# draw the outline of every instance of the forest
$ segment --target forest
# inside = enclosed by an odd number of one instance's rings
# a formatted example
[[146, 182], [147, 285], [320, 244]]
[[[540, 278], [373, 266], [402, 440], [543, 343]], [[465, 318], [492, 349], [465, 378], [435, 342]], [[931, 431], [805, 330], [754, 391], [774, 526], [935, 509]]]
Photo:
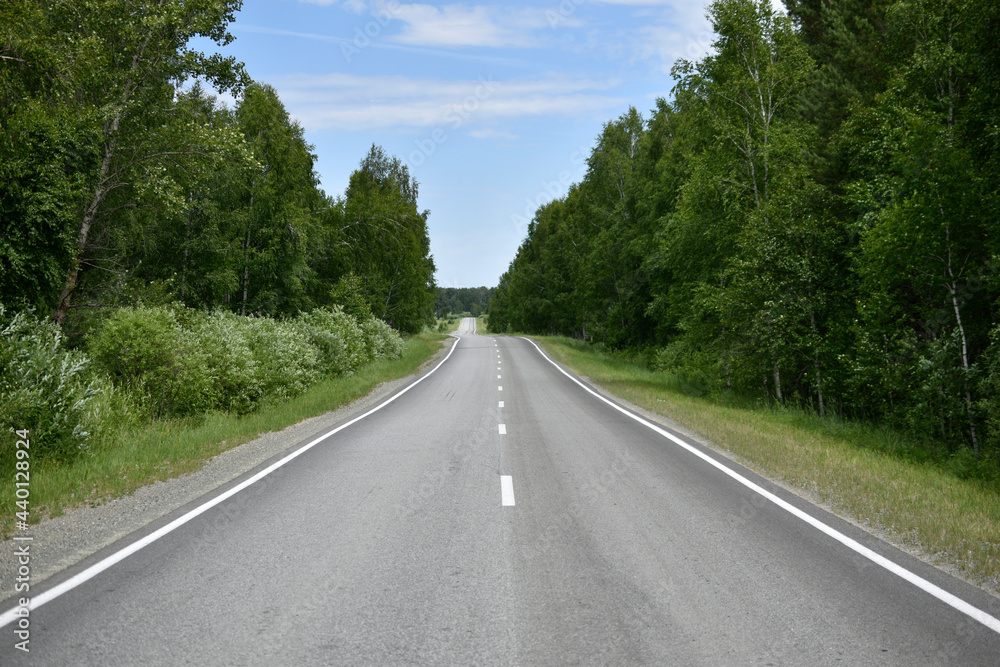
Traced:
[[438, 287], [437, 294], [437, 300], [434, 307], [435, 315], [439, 318], [443, 318], [449, 315], [461, 315], [466, 312], [476, 318], [487, 311], [494, 289], [483, 286], [472, 288]]
[[585, 176], [563, 197], [540, 206], [490, 305], [490, 330], [567, 335], [646, 359], [654, 368], [676, 374], [705, 395], [740, 394], [825, 415], [869, 421], [914, 434], [971, 462], [996, 459], [1000, 446], [1000, 221], [1000, 5], [990, 0], [787, 0], [787, 13], [775, 11], [769, 0], [716, 0], [707, 11], [716, 36], [708, 54], [696, 61], [678, 60], [673, 67], [674, 87], [646, 116], [633, 108], [605, 125], [589, 156]]
[[[373, 145], [352, 174], [343, 196], [331, 197], [320, 189], [312, 147], [271, 86], [254, 81], [241, 62], [191, 49], [192, 39], [207, 39], [222, 47], [234, 40], [227, 28], [242, 3], [238, 0], [89, 0], [85, 2], [30, 1], [0, 3], [0, 341], [0, 426], [6, 430], [32, 428], [62, 457], [83, 446], [98, 405], [113, 411], [131, 407], [153, 417], [214, 409], [247, 411], [269, 397], [293, 395], [318, 377], [345, 373], [384, 354], [399, 353], [399, 335], [419, 332], [432, 320], [436, 293], [425, 211], [418, 208], [418, 185], [405, 164]], [[216, 98], [223, 93], [234, 101], [231, 108]], [[249, 362], [233, 361], [243, 351]]]

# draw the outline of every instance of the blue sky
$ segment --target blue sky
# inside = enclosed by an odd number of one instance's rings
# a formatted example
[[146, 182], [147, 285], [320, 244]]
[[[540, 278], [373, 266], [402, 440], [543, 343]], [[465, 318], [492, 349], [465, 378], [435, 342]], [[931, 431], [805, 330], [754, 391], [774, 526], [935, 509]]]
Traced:
[[668, 97], [673, 83], [668, 73], [676, 58], [700, 59], [712, 43], [704, 2], [676, 0], [552, 0], [533, 4], [415, 3], [398, 0], [246, 0], [230, 30], [237, 40], [221, 52], [243, 61], [253, 79], [273, 85], [293, 118], [300, 122], [318, 157], [316, 168], [326, 193], [341, 196], [352, 172], [374, 142], [405, 162], [420, 185], [419, 206], [430, 211], [428, 223], [439, 285], [447, 287], [495, 286], [525, 236], [527, 223], [538, 205], [561, 195], [582, 177], [589, 150], [604, 124], [634, 106], [647, 117], [657, 97]]

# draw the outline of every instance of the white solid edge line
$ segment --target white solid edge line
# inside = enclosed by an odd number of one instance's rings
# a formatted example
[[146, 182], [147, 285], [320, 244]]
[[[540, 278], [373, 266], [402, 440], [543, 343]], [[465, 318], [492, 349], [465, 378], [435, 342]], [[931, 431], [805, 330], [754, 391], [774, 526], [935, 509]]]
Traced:
[[512, 476], [501, 475], [501, 496], [502, 506], [515, 506], [514, 492], [513, 491]]
[[[451, 334], [457, 340], [444, 358], [430, 371], [379, 405], [316, 438], [238, 485], [204, 503], [180, 517], [102, 560], [54, 587], [30, 599], [28, 610], [32, 611], [80, 585], [126, 558], [171, 532], [263, 478], [328, 438], [390, 404], [435, 372], [449, 359], [461, 338]], [[21, 608], [16, 607], [0, 615], [0, 629], [16, 619], [15, 613]]]
[[773, 494], [669, 432], [641, 417], [630, 412], [591, 389], [554, 362], [533, 340], [521, 337], [534, 346], [541, 355], [567, 377], [587, 392], [627, 416], [665, 437], [710, 464], [749, 489], [769, 500], [778, 506], [878, 565], [916, 586], [957, 610], [1000, 634], [1000, 620], [881, 555]]

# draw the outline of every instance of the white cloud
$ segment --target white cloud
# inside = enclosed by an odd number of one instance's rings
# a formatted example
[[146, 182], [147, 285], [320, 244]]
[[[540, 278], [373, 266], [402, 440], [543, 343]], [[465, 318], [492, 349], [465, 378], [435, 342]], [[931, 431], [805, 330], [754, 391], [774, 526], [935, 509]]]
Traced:
[[538, 43], [531, 31], [548, 28], [550, 24], [544, 9], [520, 9], [481, 5], [469, 6], [461, 4], [450, 4], [439, 7], [415, 3], [398, 5], [392, 11], [392, 17], [405, 23], [404, 30], [393, 39], [401, 43], [423, 46], [461, 47], [465, 46], [486, 47], [535, 47]]
[[610, 4], [642, 7], [641, 11], [646, 18], [646, 23], [635, 30], [619, 33], [612, 42], [621, 45], [628, 45], [633, 60], [649, 60], [658, 62], [661, 72], [668, 74], [676, 59], [698, 60], [708, 53], [715, 38], [706, 15], [707, 3], [687, 2], [683, 0], [593, 0]]
[[409, 45], [392, 42], [387, 36], [384, 40], [379, 34], [372, 37], [365, 35], [363, 41], [356, 32], [353, 37], [343, 37], [321, 34], [286, 30], [250, 24], [240, 24], [234, 26], [232, 30], [235, 34], [250, 33], [326, 42], [340, 45], [346, 63], [350, 64], [352, 59], [358, 57], [366, 48], [393, 50], [467, 61], [471, 60], [492, 63], [499, 65], [527, 65], [525, 61], [499, 56], [489, 56], [451, 50]]
[[346, 130], [430, 128], [435, 127], [454, 128], [502, 119], [514, 119], [527, 116], [558, 115], [571, 116], [620, 106], [626, 100], [607, 94], [616, 82], [579, 79], [556, 75], [531, 80], [495, 81], [490, 77], [471, 80], [418, 79], [392, 75], [360, 76], [345, 74], [293, 75], [271, 80], [292, 116], [310, 130], [337, 129]]

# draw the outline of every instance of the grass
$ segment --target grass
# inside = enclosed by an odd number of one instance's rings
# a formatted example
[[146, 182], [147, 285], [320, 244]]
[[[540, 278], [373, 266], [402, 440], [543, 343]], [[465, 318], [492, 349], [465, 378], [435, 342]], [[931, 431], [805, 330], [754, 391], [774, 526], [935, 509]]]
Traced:
[[[318, 383], [299, 396], [286, 402], [268, 405], [246, 416], [212, 413], [194, 418], [163, 420], [124, 430], [108, 442], [95, 446], [91, 453], [70, 464], [56, 465], [31, 462], [29, 519], [33, 524], [46, 517], [57, 516], [69, 507], [99, 504], [113, 498], [129, 495], [140, 487], [199, 469], [209, 458], [253, 439], [264, 432], [275, 431], [338, 408], [366, 395], [381, 383], [412, 374], [439, 349], [444, 337], [436, 334], [423, 334], [407, 339], [402, 358], [374, 363], [356, 372], [353, 376], [328, 379]], [[9, 535], [15, 518], [15, 489], [12, 477], [0, 480], [0, 536]]]
[[438, 318], [437, 323], [436, 332], [446, 334], [455, 332], [459, 328], [461, 321], [461, 316], [450, 315], [445, 318]]
[[831, 507], [835, 511], [881, 532], [897, 543], [919, 550], [935, 564], [956, 566], [971, 580], [995, 592], [1000, 591], [1000, 488], [994, 483], [977, 479], [964, 479], [932, 461], [920, 461], [907, 454], [920, 445], [891, 430], [827, 417], [822, 419], [806, 410], [766, 406], [687, 395], [674, 377], [616, 358], [579, 341], [555, 337], [535, 337], [556, 360], [620, 397], [651, 412], [666, 417], [710, 440], [717, 448], [731, 453], [735, 459], [769, 478], [778, 480]]

